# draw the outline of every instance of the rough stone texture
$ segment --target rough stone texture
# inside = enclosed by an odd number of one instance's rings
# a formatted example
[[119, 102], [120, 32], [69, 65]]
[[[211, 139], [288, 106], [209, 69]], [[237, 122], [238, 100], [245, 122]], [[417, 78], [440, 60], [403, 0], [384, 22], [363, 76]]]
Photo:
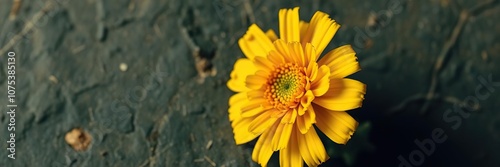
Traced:
[[[250, 159], [254, 142], [240, 146], [235, 145], [227, 115], [228, 99], [232, 93], [225, 85], [234, 62], [243, 56], [236, 43], [253, 21], [264, 29], [278, 29], [277, 14], [279, 8], [300, 6], [300, 17], [308, 21], [316, 9], [328, 13], [343, 26], [327, 49], [351, 43], [357, 51], [363, 70], [351, 76], [369, 85], [363, 108], [349, 111], [362, 125], [348, 145], [340, 146], [322, 137], [331, 158], [324, 166], [399, 166], [399, 154], [407, 160], [412, 151], [419, 149], [413, 141], [431, 138], [434, 129], [442, 128], [449, 139], [437, 145], [435, 151], [424, 158], [422, 166], [499, 166], [500, 115], [497, 111], [500, 94], [500, 86], [495, 86], [489, 97], [478, 101], [481, 109], [470, 113], [470, 117], [458, 117], [460, 113], [452, 113], [462, 121], [456, 130], [452, 128], [457, 122], [444, 120], [443, 113], [455, 107], [449, 99], [465, 100], [475, 96], [476, 87], [481, 84], [476, 77], [491, 75], [494, 81], [500, 81], [499, 68], [500, 9], [498, 2], [483, 8], [466, 22], [456, 42], [452, 47], [440, 73], [437, 93], [443, 97], [431, 101], [426, 115], [418, 114], [426, 100], [422, 99], [411, 102], [395, 114], [390, 114], [389, 110], [411, 96], [428, 90], [435, 61], [456, 25], [461, 9], [468, 9], [487, 0], [471, 1], [467, 0], [451, 1], [447, 0], [331, 1], [314, 0], [301, 2], [250, 0], [229, 1], [225, 0], [204, 1], [198, 0], [51, 0], [23, 1], [17, 20], [8, 20], [12, 0], [0, 0], [0, 43], [1, 49], [16, 34], [48, 3], [57, 2], [14, 47], [7, 51], [16, 51], [17, 69], [16, 160], [8, 159], [5, 150], [0, 152], [0, 167], [42, 166], [211, 166], [210, 159], [218, 166], [259, 166]], [[0, 105], [2, 109], [0, 116], [1, 147], [7, 148], [9, 117], [6, 113], [6, 52], [0, 55]], [[77, 152], [64, 142], [64, 135], [77, 126], [88, 131], [93, 138], [90, 148], [83, 152]], [[208, 62], [207, 70], [216, 70], [216, 75], [202, 79], [198, 73], [192, 47], [186, 37], [199, 48], [199, 55]], [[269, 165], [279, 166], [278, 157], [275, 153]], [[127, 72], [119, 69], [120, 63], [128, 64]], [[251, 12], [245, 8], [245, 2], [250, 6]], [[212, 146], [206, 148], [211, 140]], [[58, 81], [51, 80], [53, 75]]]

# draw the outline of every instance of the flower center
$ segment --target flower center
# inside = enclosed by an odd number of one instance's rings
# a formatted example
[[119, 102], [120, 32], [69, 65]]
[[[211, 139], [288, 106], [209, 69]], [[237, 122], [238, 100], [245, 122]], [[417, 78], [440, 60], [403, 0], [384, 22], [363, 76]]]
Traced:
[[287, 110], [291, 108], [295, 108], [300, 103], [300, 99], [304, 93], [304, 88], [306, 84], [306, 77], [304, 71], [297, 64], [291, 63], [287, 63], [273, 70], [267, 82], [267, 88], [266, 86], [265, 96], [274, 107], [274, 108], [282, 110]]

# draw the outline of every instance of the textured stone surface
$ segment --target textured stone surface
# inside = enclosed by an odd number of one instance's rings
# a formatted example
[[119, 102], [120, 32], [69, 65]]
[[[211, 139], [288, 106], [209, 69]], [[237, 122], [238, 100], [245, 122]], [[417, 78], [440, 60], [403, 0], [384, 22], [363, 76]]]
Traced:
[[[253, 21], [264, 29], [278, 29], [277, 14], [279, 8], [300, 6], [300, 17], [308, 21], [316, 9], [328, 13], [343, 26], [327, 49], [351, 43], [357, 51], [363, 70], [351, 76], [369, 85], [363, 108], [349, 111], [362, 125], [349, 144], [339, 146], [322, 136], [331, 158], [324, 166], [399, 166], [399, 154], [407, 159], [411, 152], [419, 148], [413, 141], [431, 138], [433, 129], [442, 128], [448, 137], [444, 143], [436, 145], [435, 153], [425, 157], [424, 166], [499, 166], [500, 115], [497, 111], [500, 94], [500, 87], [496, 87], [489, 97], [479, 101], [480, 109], [461, 119], [461, 124], [456, 130], [452, 128], [455, 123], [443, 120], [443, 113], [454, 108], [450, 96], [461, 101], [474, 96], [479, 77], [492, 75], [493, 81], [500, 81], [499, 68], [500, 10], [497, 3], [489, 6], [468, 20], [450, 51], [440, 75], [437, 92], [444, 97], [431, 101], [428, 113], [422, 116], [419, 111], [425, 100], [412, 101], [396, 114], [389, 114], [389, 110], [411, 96], [428, 90], [435, 61], [452, 32], [461, 11], [484, 1], [413, 0], [369, 1], [356, 0], [346, 1], [306, 1], [300, 2], [251, 0], [247, 1], [154, 0], [65, 0], [23, 1], [18, 18], [12, 21], [8, 20], [12, 0], [0, 0], [0, 48], [6, 45], [13, 35], [18, 33], [46, 3], [58, 1], [10, 51], [16, 51], [17, 67], [16, 93], [18, 108], [16, 119], [16, 160], [7, 158], [7, 125], [10, 117], [6, 114], [6, 53], [0, 56], [0, 105], [2, 109], [0, 116], [0, 147], [0, 167], [45, 166], [211, 166], [211, 161], [218, 166], [259, 166], [250, 159], [254, 142], [239, 146], [235, 145], [231, 127], [227, 117], [228, 99], [232, 93], [225, 85], [235, 61], [243, 56], [236, 43]], [[76, 152], [64, 140], [65, 135], [74, 128], [83, 128], [93, 137], [88, 151]], [[206, 68], [217, 72], [202, 79], [197, 70], [192, 47], [186, 37], [200, 49], [199, 55], [210, 64]], [[269, 165], [279, 166], [278, 157], [275, 153]], [[125, 72], [119, 68], [123, 62], [129, 66]], [[245, 8], [246, 2], [252, 11]]]

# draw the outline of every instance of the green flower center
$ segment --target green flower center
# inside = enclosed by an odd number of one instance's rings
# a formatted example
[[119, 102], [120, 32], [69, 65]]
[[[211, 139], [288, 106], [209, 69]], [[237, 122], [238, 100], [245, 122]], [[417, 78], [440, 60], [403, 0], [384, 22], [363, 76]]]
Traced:
[[296, 64], [288, 63], [274, 69], [271, 73], [271, 77], [269, 77], [265, 94], [269, 101], [275, 108], [285, 110], [296, 107], [300, 100], [300, 96], [303, 95], [306, 82], [306, 77], [304, 73], [302, 68]]

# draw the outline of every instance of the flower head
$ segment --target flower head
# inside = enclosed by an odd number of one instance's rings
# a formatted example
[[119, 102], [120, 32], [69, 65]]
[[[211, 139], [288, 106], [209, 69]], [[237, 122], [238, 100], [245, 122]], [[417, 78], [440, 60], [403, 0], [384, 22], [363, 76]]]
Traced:
[[226, 86], [238, 93], [229, 98], [229, 117], [233, 130], [236, 144], [242, 144], [259, 137], [252, 154], [252, 159], [265, 167], [274, 151], [279, 151], [280, 166], [302, 166], [304, 161], [309, 166], [316, 166], [325, 161], [329, 158], [321, 141], [316, 132], [314, 125], [333, 141], [340, 144], [344, 144], [348, 141], [358, 125], [357, 121], [344, 111], [360, 107], [367, 87], [362, 83], [345, 77], [360, 70], [355, 53], [350, 45], [341, 46], [327, 53], [318, 61], [320, 56], [340, 26], [326, 14], [322, 12], [316, 12], [309, 23], [299, 21], [298, 7], [293, 9], [280, 9], [279, 14], [279, 26], [280, 38], [271, 30], [264, 32], [255, 24], [251, 25], [246, 33], [238, 42], [239, 46], [246, 57], [237, 60], [231, 73], [231, 77]]

